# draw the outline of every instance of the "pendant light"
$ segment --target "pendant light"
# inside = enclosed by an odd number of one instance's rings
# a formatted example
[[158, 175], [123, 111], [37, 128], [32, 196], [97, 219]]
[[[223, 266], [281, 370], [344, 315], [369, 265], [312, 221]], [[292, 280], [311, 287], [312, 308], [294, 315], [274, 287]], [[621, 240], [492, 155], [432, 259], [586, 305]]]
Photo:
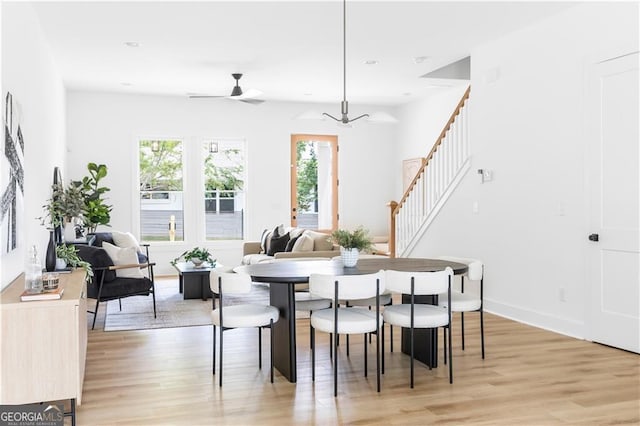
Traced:
[[343, 99], [341, 103], [341, 118], [337, 118], [325, 112], [323, 115], [328, 117], [345, 125], [365, 117], [369, 117], [369, 114], [363, 114], [359, 116], [352, 119], [348, 118], [348, 102], [346, 98], [346, 0], [343, 0]]
[[318, 111], [308, 111], [297, 116], [296, 119], [323, 119], [327, 117], [348, 127], [354, 121], [364, 118], [371, 122], [386, 123], [395, 123], [398, 121], [394, 117], [387, 113], [382, 111], [369, 114], [363, 114], [353, 118], [349, 118], [348, 113], [348, 102], [346, 98], [346, 0], [343, 0], [343, 99], [341, 103], [341, 117], [338, 118], [328, 113], [324, 112], [320, 114]]

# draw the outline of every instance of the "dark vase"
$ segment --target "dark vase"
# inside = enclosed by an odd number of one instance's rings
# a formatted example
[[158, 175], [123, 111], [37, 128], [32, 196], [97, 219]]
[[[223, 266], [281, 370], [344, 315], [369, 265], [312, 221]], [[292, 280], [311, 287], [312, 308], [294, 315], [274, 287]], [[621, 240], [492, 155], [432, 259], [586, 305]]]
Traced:
[[45, 261], [45, 267], [46, 271], [50, 272], [55, 270], [56, 258], [56, 247], [54, 239], [54, 232], [52, 229], [50, 232], [50, 238], [47, 247]]

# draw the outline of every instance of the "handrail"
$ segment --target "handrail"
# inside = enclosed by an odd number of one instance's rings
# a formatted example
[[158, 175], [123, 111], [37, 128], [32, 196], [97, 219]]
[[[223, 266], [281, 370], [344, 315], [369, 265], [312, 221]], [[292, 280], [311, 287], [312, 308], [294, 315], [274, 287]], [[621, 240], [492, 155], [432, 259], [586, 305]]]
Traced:
[[469, 86], [463, 95], [437, 139], [428, 155], [423, 159], [422, 164], [411, 183], [408, 186], [400, 201], [395, 207], [392, 214], [396, 216], [399, 210], [405, 202], [407, 198], [412, 191], [420, 176], [423, 172], [444, 139], [447, 132], [459, 114], [467, 99], [469, 99], [471, 87]]
[[470, 85], [460, 99], [436, 140], [427, 156], [421, 159], [420, 167], [405, 191], [400, 202], [391, 201], [388, 205], [390, 213], [389, 255], [394, 258], [397, 252], [402, 255], [417, 239], [422, 230], [429, 225], [465, 172], [469, 167], [469, 157], [470, 153], [468, 133], [468, 120], [465, 106], [470, 96]]

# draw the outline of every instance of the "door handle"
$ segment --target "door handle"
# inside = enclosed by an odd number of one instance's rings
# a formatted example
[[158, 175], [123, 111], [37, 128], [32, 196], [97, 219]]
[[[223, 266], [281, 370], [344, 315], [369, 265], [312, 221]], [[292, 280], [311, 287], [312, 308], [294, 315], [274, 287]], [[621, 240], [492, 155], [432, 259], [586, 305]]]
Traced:
[[589, 240], [592, 241], [596, 242], [599, 241], [599, 234], [593, 233], [595, 234], [590, 234], [588, 237]]

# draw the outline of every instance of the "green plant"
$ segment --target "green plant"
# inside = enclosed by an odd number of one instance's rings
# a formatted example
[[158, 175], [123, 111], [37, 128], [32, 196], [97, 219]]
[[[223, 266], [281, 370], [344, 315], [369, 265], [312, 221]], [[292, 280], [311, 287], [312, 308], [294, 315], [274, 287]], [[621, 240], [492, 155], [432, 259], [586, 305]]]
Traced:
[[73, 245], [60, 244], [56, 246], [56, 257], [65, 260], [67, 266], [76, 267], [80, 267], [84, 269], [87, 275], [87, 280], [94, 275], [90, 264], [84, 260], [80, 259], [77, 253], [77, 248]]
[[109, 225], [112, 206], [106, 204], [103, 194], [111, 189], [100, 185], [100, 181], [107, 175], [107, 166], [103, 164], [97, 165], [94, 163], [90, 163], [86, 166], [89, 172], [89, 176], [83, 177], [81, 181], [75, 181], [71, 183], [77, 185], [81, 192], [84, 200], [83, 213], [83, 221], [85, 225], [90, 233], [95, 232], [98, 225]]
[[81, 217], [84, 205], [84, 199], [80, 187], [75, 182], [71, 182], [66, 188], [60, 183], [52, 184], [52, 196], [43, 207], [45, 213], [44, 216], [39, 218], [44, 226], [48, 220], [50, 228], [62, 225], [65, 221], [69, 222], [75, 217]]
[[331, 238], [334, 243], [339, 245], [346, 249], [354, 248], [360, 251], [366, 251], [372, 249], [372, 242], [367, 230], [361, 226], [351, 232], [347, 230], [340, 229], [336, 230], [331, 234]]
[[199, 259], [212, 265], [215, 263], [216, 259], [214, 259], [208, 249], [204, 248], [195, 247], [195, 248], [186, 251], [172, 261], [170, 263], [174, 265], [178, 262], [182, 260], [189, 261], [193, 259]]

